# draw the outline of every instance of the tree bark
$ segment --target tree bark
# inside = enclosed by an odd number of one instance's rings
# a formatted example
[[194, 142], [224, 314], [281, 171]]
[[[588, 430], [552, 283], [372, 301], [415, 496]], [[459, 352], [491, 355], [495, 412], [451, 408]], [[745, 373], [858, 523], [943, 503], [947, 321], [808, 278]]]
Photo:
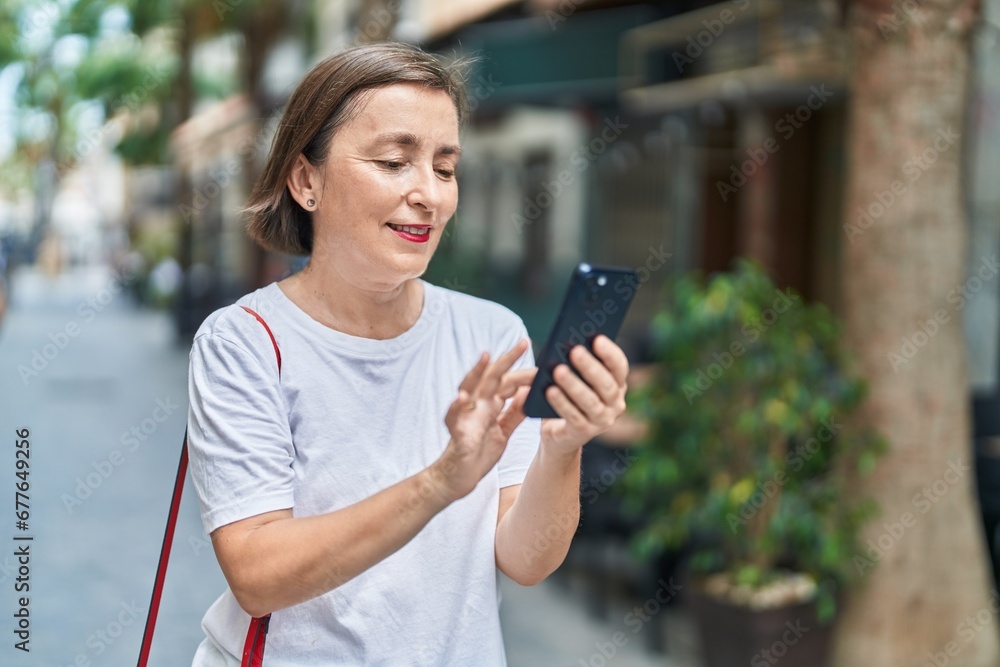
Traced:
[[838, 625], [835, 666], [913, 667], [944, 658], [950, 667], [996, 667], [1000, 659], [984, 540], [977, 515], [970, 430], [970, 405], [960, 305], [948, 295], [965, 282], [967, 261], [966, 232], [961, 175], [970, 64], [971, 30], [979, 10], [976, 0], [854, 0], [849, 22], [855, 62], [851, 83], [843, 277], [845, 332], [848, 345], [869, 383], [870, 395], [858, 419], [885, 434], [891, 449], [857, 491], [878, 501], [882, 514], [867, 527], [858, 570], [864, 570], [860, 587], [850, 593]]
[[[175, 118], [173, 127], [179, 127], [191, 118], [194, 104], [194, 88], [192, 66], [196, 30], [193, 10], [186, 3], [181, 10], [180, 25], [178, 36], [178, 51], [179, 69], [173, 98]], [[193, 336], [198, 325], [194, 322], [194, 308], [190, 285], [190, 270], [193, 260], [195, 219], [181, 215], [178, 219], [179, 230], [178, 235], [177, 260], [182, 270], [181, 290], [174, 308], [176, 330], [180, 340], [188, 340]], [[178, 160], [175, 166], [177, 173], [177, 186], [176, 199], [178, 211], [193, 211], [194, 191], [189, 167], [184, 160]]]
[[[249, 134], [260, 142], [260, 130], [265, 120], [272, 111], [272, 101], [268, 99], [263, 88], [262, 78], [268, 55], [287, 30], [290, 9], [279, 3], [262, 3], [251, 11], [246, 12], [238, 27], [243, 36], [244, 46], [241, 55], [241, 69], [244, 93], [251, 104], [252, 112]], [[267, 253], [262, 247], [245, 237], [250, 269], [250, 284], [242, 286], [241, 290], [257, 289], [269, 283], [274, 278], [267, 274]], [[246, 196], [252, 191], [259, 175], [257, 151], [250, 151], [242, 156], [242, 175]], [[265, 146], [260, 146], [260, 150], [266, 150]]]

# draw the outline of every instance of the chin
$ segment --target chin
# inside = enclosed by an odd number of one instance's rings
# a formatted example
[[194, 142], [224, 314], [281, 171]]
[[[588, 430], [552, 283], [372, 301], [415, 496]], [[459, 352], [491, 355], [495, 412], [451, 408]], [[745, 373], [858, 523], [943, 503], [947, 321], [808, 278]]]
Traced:
[[429, 265], [429, 257], [412, 257], [408, 258], [398, 258], [393, 264], [393, 272], [398, 278], [402, 282], [422, 276], [426, 271]]
[[395, 258], [396, 264], [401, 268], [412, 269], [419, 268], [422, 273], [430, 263], [434, 256], [436, 247], [432, 240], [429, 245], [433, 244], [435, 247], [421, 248], [414, 252], [396, 254]]
[[425, 274], [429, 266], [429, 262], [423, 262], [418, 264], [413, 265], [408, 273], [408, 278], [411, 279], [419, 278]]

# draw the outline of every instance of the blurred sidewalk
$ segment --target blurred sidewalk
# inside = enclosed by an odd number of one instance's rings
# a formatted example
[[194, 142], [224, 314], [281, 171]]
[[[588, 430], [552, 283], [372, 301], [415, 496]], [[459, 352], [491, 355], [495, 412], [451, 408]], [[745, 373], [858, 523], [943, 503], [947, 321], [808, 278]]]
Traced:
[[687, 617], [671, 608], [666, 608], [650, 618], [650, 623], [662, 623], [672, 655], [685, 656], [683, 663], [646, 649], [645, 625], [641, 627], [626, 623], [626, 619], [639, 600], [614, 600], [606, 620], [599, 620], [588, 614], [583, 596], [572, 586], [559, 585], [551, 578], [534, 587], [524, 588], [502, 576], [501, 622], [503, 626], [509, 667], [696, 667], [693, 656], [693, 633]]
[[[14, 650], [11, 641], [0, 647], [0, 664], [12, 667], [84, 664], [117, 666], [135, 664], [186, 419], [187, 350], [176, 345], [168, 315], [136, 309], [106, 269], [85, 269], [51, 279], [29, 270], [13, 276], [10, 310], [0, 332], [0, 364], [5, 434], [23, 427], [31, 430], [31, 533], [34, 537], [31, 567], [31, 654]], [[505, 579], [501, 610], [510, 667], [576, 667], [583, 665], [626, 667], [683, 667], [645, 651], [642, 640], [622, 625], [627, 609], [608, 614], [619, 622], [597, 622], [587, 616], [582, 598], [551, 581], [525, 589]], [[181, 511], [150, 665], [177, 667], [188, 664], [201, 637], [200, 617], [225, 586], [201, 523], [193, 490], [188, 482]], [[607, 661], [599, 651], [622, 629], [630, 639]], [[3, 464], [0, 492], [12, 494], [13, 457]], [[10, 561], [0, 557], [0, 586], [10, 591]], [[12, 545], [12, 525], [0, 537]], [[3, 614], [14, 612], [10, 596]]]
[[[187, 351], [174, 345], [171, 322], [165, 314], [137, 311], [110, 270], [90, 267], [50, 278], [28, 269], [11, 276], [10, 308], [0, 333], [0, 365], [5, 437], [18, 428], [30, 428], [31, 536], [31, 654], [13, 649], [13, 641], [0, 645], [0, 664], [7, 666], [135, 665], [186, 421]], [[188, 664], [201, 634], [199, 617], [225, 585], [201, 526], [191, 484], [185, 490], [151, 664], [177, 666]], [[13, 495], [13, 456], [0, 460], [0, 493]], [[0, 588], [9, 591], [7, 563], [0, 554]], [[12, 524], [0, 536], [10, 546]], [[10, 596], [0, 612], [10, 620]]]

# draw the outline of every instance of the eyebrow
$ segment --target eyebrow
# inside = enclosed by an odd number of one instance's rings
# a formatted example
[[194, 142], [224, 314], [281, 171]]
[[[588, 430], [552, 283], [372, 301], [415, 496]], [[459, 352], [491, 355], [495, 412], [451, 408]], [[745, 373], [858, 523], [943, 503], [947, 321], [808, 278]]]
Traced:
[[[413, 134], [406, 132], [398, 133], [385, 133], [377, 136], [372, 145], [396, 144], [396, 145], [417, 147], [420, 143], [419, 139]], [[461, 156], [462, 151], [459, 146], [450, 144], [441, 147], [436, 153], [439, 155], [448, 155]]]

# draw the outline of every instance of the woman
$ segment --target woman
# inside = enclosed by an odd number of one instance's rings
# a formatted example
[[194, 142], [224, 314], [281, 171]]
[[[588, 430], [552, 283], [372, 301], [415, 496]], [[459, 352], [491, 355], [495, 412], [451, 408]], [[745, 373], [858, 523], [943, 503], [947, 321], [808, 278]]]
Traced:
[[[288, 102], [265, 168], [249, 202], [251, 236], [269, 250], [311, 257], [301, 272], [241, 298], [207, 318], [196, 335], [190, 357], [189, 444], [192, 470], [205, 524], [229, 587], [207, 612], [195, 666], [238, 665], [250, 619], [273, 612], [263, 664], [271, 667], [310, 665], [505, 665], [498, 615], [497, 570], [527, 586], [543, 580], [561, 563], [579, 520], [580, 448], [623, 413], [627, 359], [607, 337], [594, 342], [596, 356], [579, 346], [570, 357], [587, 383], [562, 366], [547, 397], [562, 419], [525, 419], [522, 408], [534, 371], [525, 329], [517, 315], [496, 304], [428, 284], [420, 279], [458, 202], [455, 175], [466, 103], [459, 78], [433, 58], [409, 46], [384, 44], [354, 48], [323, 61], [307, 74]], [[260, 313], [276, 339], [273, 347], [267, 330], [240, 306]]]

